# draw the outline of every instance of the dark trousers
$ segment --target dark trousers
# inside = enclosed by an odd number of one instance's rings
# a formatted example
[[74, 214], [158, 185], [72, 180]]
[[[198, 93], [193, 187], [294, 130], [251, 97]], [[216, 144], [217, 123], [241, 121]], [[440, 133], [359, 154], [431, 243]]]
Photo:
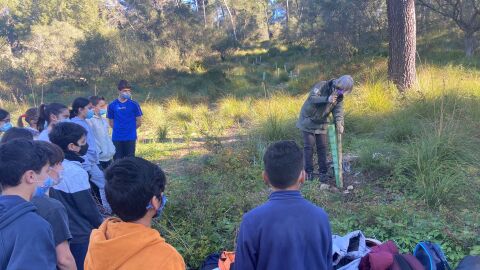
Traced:
[[316, 134], [307, 132], [303, 132], [304, 149], [305, 171], [308, 173], [313, 173], [314, 169], [313, 160], [313, 153], [314, 145], [316, 145], [317, 155], [318, 159], [319, 171], [320, 174], [324, 174], [328, 172], [327, 163], [327, 134]]
[[132, 141], [113, 141], [114, 144], [116, 148], [116, 152], [114, 158], [114, 160], [123, 159], [121, 158], [130, 157], [134, 157], [135, 155], [136, 145], [136, 141], [134, 140]]
[[86, 256], [88, 248], [89, 242], [85, 242], [87, 243], [71, 243], [70, 245], [70, 249], [75, 260], [76, 266], [77, 266], [77, 270], [83, 270], [84, 268], [84, 263]]

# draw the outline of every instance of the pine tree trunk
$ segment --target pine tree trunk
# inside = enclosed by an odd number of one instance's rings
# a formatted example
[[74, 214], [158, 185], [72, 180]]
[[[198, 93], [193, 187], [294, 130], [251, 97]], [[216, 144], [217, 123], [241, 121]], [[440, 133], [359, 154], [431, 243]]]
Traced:
[[413, 86], [416, 80], [416, 69], [415, 64], [416, 58], [416, 29], [415, 6], [414, 0], [387, 0], [388, 25], [389, 33], [389, 50], [388, 73], [389, 78], [397, 87], [400, 92], [404, 92]]

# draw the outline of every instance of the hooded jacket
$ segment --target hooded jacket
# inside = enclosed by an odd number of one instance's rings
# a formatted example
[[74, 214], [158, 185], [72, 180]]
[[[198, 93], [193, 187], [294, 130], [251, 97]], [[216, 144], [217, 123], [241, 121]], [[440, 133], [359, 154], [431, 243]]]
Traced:
[[329, 103], [328, 98], [333, 93], [334, 89], [333, 85], [335, 80], [328, 81], [322, 81], [315, 84], [311, 89], [308, 97], [302, 107], [299, 118], [296, 125], [301, 131], [318, 134], [326, 134], [329, 121], [328, 117], [332, 111], [335, 123], [343, 124], [344, 119], [343, 96], [339, 96], [335, 104]]
[[110, 218], [103, 222], [100, 228], [93, 231], [90, 237], [90, 242], [85, 261], [85, 270], [100, 270], [117, 269], [121, 270], [140, 269], [185, 270], [185, 265], [184, 260], [178, 252], [160, 236], [159, 232], [153, 229], [140, 224], [124, 222], [117, 218]]
[[115, 154], [116, 150], [108, 132], [108, 124], [106, 119], [98, 115], [94, 115], [92, 119], [88, 119], [86, 120], [90, 127], [93, 132], [95, 139], [97, 150], [99, 157], [99, 161], [106, 162], [111, 160]]
[[35, 213], [36, 207], [19, 196], [11, 195], [2, 195], [0, 198], [0, 269], [13, 269], [17, 270], [26, 269], [32, 270], [39, 269], [56, 269], [56, 254], [52, 231], [50, 224]]
[[72, 122], [81, 126], [87, 131], [86, 137], [87, 143], [89, 147], [86, 154], [82, 157], [85, 160], [84, 163], [90, 165], [96, 165], [99, 161], [99, 157], [96, 145], [96, 142], [94, 134], [90, 126], [85, 119], [82, 119], [78, 117], [75, 117], [71, 119]]
[[79, 157], [75, 154], [67, 151], [65, 154], [65, 159], [62, 163], [64, 169], [62, 179], [59, 184], [50, 189], [50, 197], [60, 201], [65, 207], [68, 214], [69, 226], [72, 237], [71, 243], [75, 244], [82, 243], [87, 243], [92, 230], [98, 228], [103, 219], [91, 194], [89, 179], [88, 173], [82, 168], [83, 159]]

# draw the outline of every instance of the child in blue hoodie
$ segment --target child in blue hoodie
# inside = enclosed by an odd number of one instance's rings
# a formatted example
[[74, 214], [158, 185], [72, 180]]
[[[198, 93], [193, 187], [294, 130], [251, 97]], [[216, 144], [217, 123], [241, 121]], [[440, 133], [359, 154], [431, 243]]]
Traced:
[[49, 168], [48, 156], [44, 149], [36, 142], [21, 139], [17, 139], [0, 145], [0, 184], [2, 192], [0, 196], [0, 269], [56, 269], [56, 256], [52, 230], [49, 223], [35, 213], [36, 208], [30, 201], [37, 186], [42, 185], [48, 176]]
[[332, 236], [328, 217], [324, 210], [303, 198], [299, 190], [305, 179], [305, 172], [303, 168], [303, 152], [294, 141], [280, 141], [269, 146], [264, 156], [264, 163], [265, 169], [263, 175], [264, 181], [273, 190], [267, 202], [244, 215], [238, 236], [235, 263], [235, 270], [250, 270], [259, 269], [264, 270], [295, 269], [300, 270], [305, 269], [317, 269], [328, 270], [332, 269]]

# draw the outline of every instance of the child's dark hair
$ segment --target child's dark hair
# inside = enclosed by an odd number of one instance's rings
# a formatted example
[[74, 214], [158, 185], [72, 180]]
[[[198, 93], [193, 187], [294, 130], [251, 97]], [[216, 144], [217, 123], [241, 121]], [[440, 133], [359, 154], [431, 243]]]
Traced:
[[118, 87], [117, 87], [119, 91], [123, 90], [124, 89], [131, 89], [131, 85], [129, 84], [127, 80], [120, 80], [118, 84]]
[[32, 132], [26, 129], [13, 127], [6, 131], [1, 139], [0, 143], [3, 144], [16, 139], [23, 139], [33, 141], [33, 136]]
[[68, 150], [68, 145], [71, 143], [76, 144], [83, 137], [81, 136], [86, 136], [87, 132], [85, 128], [77, 124], [69, 122], [61, 122], [54, 126], [49, 134], [50, 141], [60, 147], [64, 152]]
[[97, 106], [98, 104], [101, 100], [105, 101], [105, 98], [102, 96], [93, 96], [89, 97], [90, 104], [91, 103], [93, 106]]
[[38, 141], [39, 145], [47, 154], [47, 156], [50, 166], [53, 166], [60, 163], [64, 160], [64, 154], [61, 148], [55, 144], [49, 142], [43, 141]]
[[17, 122], [17, 126], [20, 127], [24, 127], [23, 118], [25, 118], [25, 120], [30, 126], [32, 120], [40, 118], [39, 117], [39, 113], [37, 108], [29, 108], [25, 113], [18, 118]]
[[0, 121], [4, 120], [10, 113], [9, 112], [5, 110], [0, 108]]
[[37, 124], [39, 132], [40, 132], [44, 129], [45, 123], [50, 124], [50, 115], [52, 115], [59, 116], [64, 110], [68, 110], [68, 109], [65, 105], [58, 103], [52, 103], [48, 104], [44, 104], [40, 105], [39, 110], [39, 117], [38, 124]]
[[72, 103], [72, 108], [70, 111], [70, 118], [74, 118], [75, 117], [79, 114], [79, 110], [84, 108], [90, 104], [90, 102], [87, 98], [81, 97], [77, 97]]
[[279, 141], [270, 145], [267, 149], [263, 157], [265, 169], [265, 171], [268, 176], [270, 184], [275, 187], [281, 189], [287, 188], [295, 184], [303, 168], [303, 153], [299, 146], [293, 141]]
[[106, 183], [105, 190], [107, 199], [114, 213], [120, 217], [123, 221], [128, 222], [135, 221], [141, 218], [146, 214], [148, 204], [154, 195], [161, 201], [161, 193], [165, 190], [166, 178], [164, 173], [160, 167], [144, 159], [135, 157], [129, 157], [119, 160], [112, 164], [105, 172]]
[[14, 187], [20, 185], [22, 176], [28, 171], [33, 169], [38, 175], [43, 167], [48, 164], [48, 159], [47, 152], [40, 146], [39, 142], [22, 139], [16, 139], [8, 142], [4, 144], [0, 145], [0, 184], [3, 190], [6, 187]]

